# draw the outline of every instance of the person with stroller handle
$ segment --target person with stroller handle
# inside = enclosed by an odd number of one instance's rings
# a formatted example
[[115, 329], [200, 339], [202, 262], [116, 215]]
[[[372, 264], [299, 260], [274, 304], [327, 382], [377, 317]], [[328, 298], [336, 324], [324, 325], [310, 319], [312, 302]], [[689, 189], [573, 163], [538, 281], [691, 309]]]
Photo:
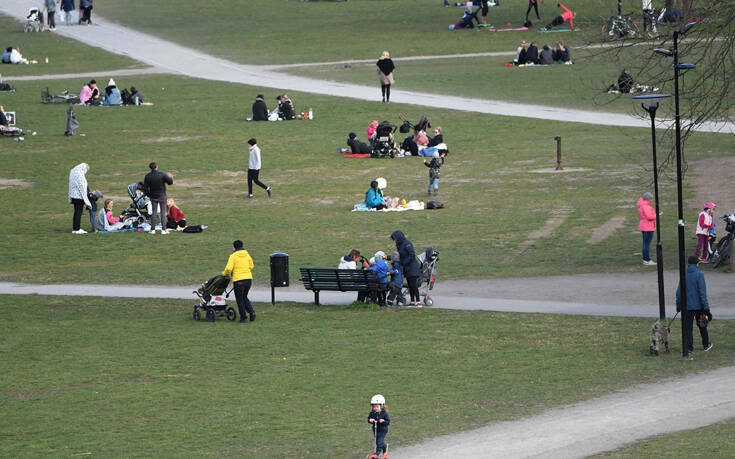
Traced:
[[68, 200], [69, 204], [74, 205], [73, 224], [72, 234], [83, 234], [88, 233], [81, 228], [81, 218], [84, 208], [91, 209], [92, 205], [89, 200], [88, 193], [88, 184], [86, 178], [86, 174], [89, 170], [89, 165], [86, 163], [80, 163], [70, 171]]
[[252, 285], [252, 270], [254, 266], [252, 258], [244, 248], [242, 240], [235, 240], [233, 243], [233, 252], [229, 257], [226, 267], [222, 273], [223, 276], [231, 276], [233, 283], [233, 288], [238, 306], [240, 317], [240, 323], [248, 322], [248, 314], [250, 321], [255, 321], [256, 315], [248, 296], [249, 291]]
[[371, 425], [376, 444], [375, 449], [375, 453], [369, 456], [370, 459], [387, 459], [387, 447], [385, 440], [389, 430], [390, 418], [387, 407], [385, 405], [385, 399], [381, 394], [376, 394], [371, 399], [371, 410], [368, 416], [368, 423]]
[[396, 230], [390, 236], [395, 243], [400, 258], [400, 263], [403, 268], [403, 273], [406, 278], [408, 284], [410, 296], [410, 305], [421, 307], [420, 297], [418, 289], [418, 280], [420, 276], [420, 269], [417, 260], [413, 244], [408, 240], [402, 231]]
[[152, 162], [148, 165], [151, 170], [144, 178], [144, 186], [147, 194], [152, 204], [151, 223], [151, 227], [150, 234], [155, 234], [155, 222], [157, 214], [160, 210], [160, 216], [161, 234], [168, 234], [166, 214], [167, 214], [167, 185], [173, 185], [173, 178], [171, 174], [160, 172], [156, 163]]

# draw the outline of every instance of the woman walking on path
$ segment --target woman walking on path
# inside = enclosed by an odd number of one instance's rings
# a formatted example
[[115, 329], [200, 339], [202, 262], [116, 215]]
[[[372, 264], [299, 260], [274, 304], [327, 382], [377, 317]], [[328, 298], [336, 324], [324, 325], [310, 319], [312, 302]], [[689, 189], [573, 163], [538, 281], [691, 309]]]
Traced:
[[72, 12], [75, 8], [74, 0], [60, 0], [61, 9], [65, 14], [65, 21], [67, 25], [72, 25]]
[[640, 197], [637, 204], [640, 221], [639, 224], [639, 231], [641, 231], [642, 237], [642, 247], [643, 265], [656, 265], [656, 263], [650, 259], [650, 246], [656, 226], [656, 213], [651, 204], [653, 197], [650, 192], [645, 192], [641, 198]]
[[70, 172], [69, 181], [68, 203], [74, 205], [73, 224], [73, 234], [86, 234], [85, 230], [81, 229], [81, 217], [85, 207], [90, 210], [92, 207], [87, 195], [88, 185], [86, 178], [86, 174], [90, 166], [86, 163], [81, 163], [73, 168]]
[[224, 276], [231, 276], [236, 299], [238, 306], [240, 317], [240, 323], [247, 322], [248, 318], [246, 311], [249, 316], [251, 321], [255, 321], [256, 315], [248, 296], [249, 291], [252, 285], [252, 270], [254, 266], [252, 258], [244, 248], [242, 240], [235, 240], [233, 243], [233, 252], [229, 257], [226, 267], [222, 274]]
[[395, 67], [388, 51], [384, 51], [381, 57], [377, 62], [378, 72], [381, 85], [382, 102], [390, 102], [390, 86], [394, 83], [393, 72]]
[[420, 275], [420, 271], [416, 257], [413, 244], [407, 239], [402, 231], [397, 230], [392, 233], [390, 237], [395, 241], [396, 247], [400, 257], [400, 263], [403, 267], [404, 273], [408, 284], [410, 295], [410, 305], [417, 306], [421, 306], [418, 288], [418, 279]]

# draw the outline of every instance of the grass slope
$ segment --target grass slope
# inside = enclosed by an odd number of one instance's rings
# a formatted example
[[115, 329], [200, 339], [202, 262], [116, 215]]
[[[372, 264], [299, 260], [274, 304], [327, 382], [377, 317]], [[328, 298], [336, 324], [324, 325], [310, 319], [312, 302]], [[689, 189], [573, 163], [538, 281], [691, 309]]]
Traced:
[[[233, 239], [242, 238], [256, 261], [256, 282], [267, 279], [267, 255], [278, 250], [291, 254], [292, 275], [299, 266], [333, 266], [353, 246], [368, 254], [391, 250], [390, 232], [401, 228], [420, 251], [432, 244], [442, 252], [440, 271], [443, 278], [479, 278], [625, 270], [637, 269], [639, 238], [635, 201], [648, 186], [649, 135], [646, 130], [589, 126], [342, 100], [324, 96], [291, 93], [298, 109], [314, 108], [316, 120], [275, 123], [243, 123], [254, 94], [263, 91], [270, 103], [276, 92], [171, 76], [117, 77], [119, 87], [138, 86], [155, 105], [150, 107], [74, 107], [86, 137], [63, 138], [66, 107], [41, 105], [37, 98], [40, 83], [18, 82], [19, 92], [0, 96], [7, 110], [17, 110], [20, 126], [39, 132], [22, 143], [3, 138], [3, 179], [25, 180], [27, 187], [6, 185], [0, 222], [7, 236], [0, 241], [5, 262], [0, 270], [2, 280], [53, 282], [198, 283], [222, 269]], [[70, 234], [72, 208], [66, 202], [69, 169], [82, 162], [90, 163], [89, 185], [116, 200], [116, 213], [128, 204], [126, 185], [142, 179], [152, 159], [176, 177], [171, 191], [192, 224], [207, 224], [211, 228], [199, 235], [175, 234], [168, 237], [132, 234], [74, 236]], [[385, 160], [343, 159], [336, 149], [344, 145], [348, 131], [363, 133], [371, 119], [396, 119], [399, 110], [416, 119], [424, 113], [444, 128], [451, 153], [442, 171], [439, 199], [447, 204], [442, 211], [390, 213], [351, 213], [352, 205], [362, 201], [371, 179], [386, 176], [389, 194], [426, 201], [427, 170], [418, 158]], [[253, 200], [246, 199], [247, 139], [256, 136], [263, 151], [262, 179], [276, 190], [270, 201], [259, 188]], [[661, 177], [665, 255], [675, 258], [674, 183]], [[692, 157], [710, 157], [726, 153], [729, 137], [700, 134], [686, 153]], [[625, 226], [600, 243], [586, 243], [592, 231], [618, 215], [627, 218]], [[560, 174], [533, 172], [555, 165], [555, 134], [563, 137], [565, 167], [585, 170]], [[80, 81], [57, 81], [51, 91], [75, 87]]]
[[[553, 407], [599, 396], [636, 383], [650, 382], [731, 364], [735, 348], [725, 340], [719, 341], [717, 350], [686, 363], [675, 354], [647, 358], [648, 319], [573, 317], [436, 310], [388, 310], [255, 304], [259, 319], [246, 325], [219, 320], [213, 324], [191, 321], [191, 301], [178, 301], [20, 296], [2, 296], [5, 315], [1, 328], [0, 350], [4, 356], [4, 382], [0, 395], [3, 411], [0, 427], [6, 434], [0, 448], [2, 457], [75, 455], [182, 457], [262, 456], [267, 457], [358, 457], [370, 448], [371, 435], [365, 421], [372, 393], [386, 394], [392, 417], [390, 440], [393, 447], [494, 422], [528, 416]], [[735, 321], [717, 321], [712, 324], [713, 336], [733, 334]]]

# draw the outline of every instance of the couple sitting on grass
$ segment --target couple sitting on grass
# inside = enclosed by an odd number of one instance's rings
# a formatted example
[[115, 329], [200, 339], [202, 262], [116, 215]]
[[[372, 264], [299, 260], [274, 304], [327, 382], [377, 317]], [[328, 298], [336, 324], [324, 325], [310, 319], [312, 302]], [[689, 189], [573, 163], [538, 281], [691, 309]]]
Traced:
[[103, 94], [101, 94], [95, 79], [84, 85], [79, 94], [80, 104], [87, 105], [119, 106], [126, 105], [153, 105], [145, 102], [143, 93], [134, 86], [130, 86], [130, 91], [124, 88], [122, 92], [117, 88], [114, 80], [110, 78]]

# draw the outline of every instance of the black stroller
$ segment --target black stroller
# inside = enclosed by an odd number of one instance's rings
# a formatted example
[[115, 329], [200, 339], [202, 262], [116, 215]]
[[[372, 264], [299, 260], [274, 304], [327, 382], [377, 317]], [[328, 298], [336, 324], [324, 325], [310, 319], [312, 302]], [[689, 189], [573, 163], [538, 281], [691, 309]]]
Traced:
[[[230, 281], [230, 277], [217, 275], [204, 282], [201, 287], [193, 292], [199, 299], [198, 303], [194, 304], [193, 315], [193, 319], [197, 321], [201, 320], [201, 310], [205, 310], [206, 320], [209, 322], [214, 322], [217, 316], [226, 316], [227, 320], [232, 321], [236, 320], [236, 312], [234, 308], [227, 306], [226, 298], [228, 297], [230, 292], [226, 292], [228, 286]], [[225, 294], [224, 298], [220, 295]]]
[[375, 138], [373, 148], [371, 153], [371, 157], [376, 158], [382, 158], [387, 157], [394, 158], [396, 151], [393, 134], [396, 128], [396, 126], [387, 121], [382, 121], [376, 128]]
[[122, 212], [121, 216], [124, 223], [132, 221], [132, 226], [137, 227], [142, 224], [150, 221], [150, 216], [152, 209], [150, 200], [146, 194], [143, 182], [139, 182], [131, 184], [127, 188], [131, 202], [127, 209]]
[[[421, 272], [418, 281], [419, 295], [424, 305], [429, 306], [433, 306], [433, 300], [429, 293], [433, 288], [436, 277], [436, 266], [439, 260], [439, 252], [434, 250], [433, 247], [428, 247], [425, 252], [417, 256], [420, 266]], [[410, 295], [407, 282], [404, 281], [402, 295], [405, 297]]]

